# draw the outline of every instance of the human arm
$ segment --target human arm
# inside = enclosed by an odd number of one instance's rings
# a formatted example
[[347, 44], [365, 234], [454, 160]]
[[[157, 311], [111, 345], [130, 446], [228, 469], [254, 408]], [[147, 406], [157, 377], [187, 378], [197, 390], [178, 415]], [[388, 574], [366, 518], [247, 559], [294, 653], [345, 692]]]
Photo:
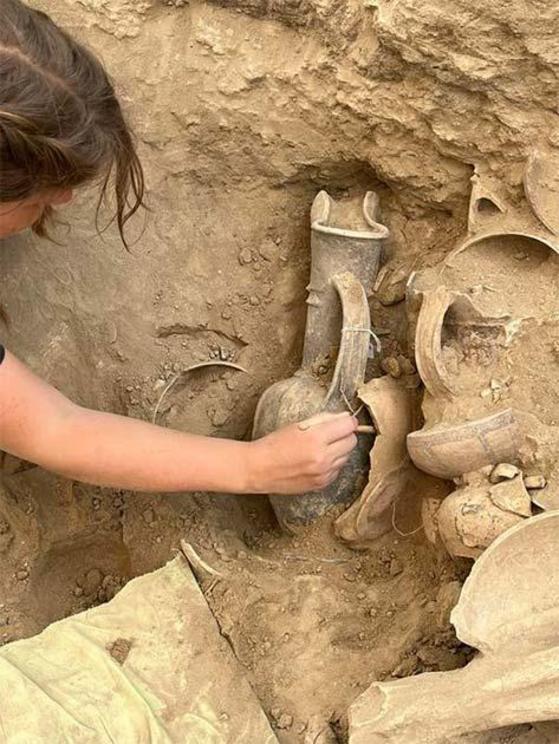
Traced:
[[302, 430], [295, 424], [254, 442], [244, 442], [186, 434], [133, 419], [83, 408], [73, 403], [58, 391], [37, 377], [11, 354], [7, 353], [0, 367], [0, 449], [70, 478], [99, 485], [146, 491], [212, 491], [242, 493], [297, 493], [323, 487], [334, 480], [356, 443], [354, 418], [343, 413], [307, 430]]

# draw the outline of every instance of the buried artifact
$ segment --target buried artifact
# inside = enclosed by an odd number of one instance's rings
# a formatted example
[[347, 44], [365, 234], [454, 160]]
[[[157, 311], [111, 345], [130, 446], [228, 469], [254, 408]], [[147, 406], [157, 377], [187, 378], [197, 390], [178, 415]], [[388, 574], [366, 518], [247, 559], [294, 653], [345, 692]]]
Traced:
[[[349, 713], [349, 744], [459, 744], [465, 735], [488, 731], [511, 725], [559, 719], [559, 650], [556, 630], [559, 619], [559, 572], [556, 568], [559, 549], [559, 512], [553, 512], [524, 521], [495, 540], [474, 565], [451, 618], [459, 639], [481, 652], [464, 669], [426, 674], [398, 681], [373, 684], [351, 707]], [[557, 741], [557, 730], [548, 722], [541, 730], [545, 738], [549, 729], [555, 731], [554, 737], [543, 741]]]
[[392, 528], [393, 506], [414, 477], [414, 470], [406, 449], [406, 436], [414, 427], [416, 419], [416, 390], [404, 380], [395, 380], [389, 375], [369, 381], [359, 391], [359, 396], [370, 412], [377, 434], [370, 456], [371, 465], [369, 482], [360, 497], [335, 521], [335, 532], [341, 539], [355, 547], [359, 547], [387, 532]]
[[[306, 419], [320, 412], [338, 412], [351, 410], [355, 402], [357, 389], [363, 384], [371, 340], [370, 316], [366, 288], [374, 281], [382, 256], [382, 242], [388, 235], [388, 229], [378, 222], [378, 198], [374, 192], [367, 192], [358, 209], [352, 204], [335, 203], [324, 190], [316, 196], [311, 212], [312, 262], [302, 366], [291, 378], [272, 385], [261, 397], [255, 415], [252, 438], [258, 438], [287, 424]], [[290, 531], [321, 516], [335, 503], [352, 501], [356, 480], [366, 473], [370, 440], [363, 436], [339, 479], [324, 490], [291, 497], [269, 495], [280, 525]], [[338, 224], [348, 225], [341, 229]]]
[[[407, 305], [413, 351], [425, 390], [423, 402], [424, 427], [407, 436], [408, 453], [417, 468], [439, 478], [454, 480], [457, 489], [440, 503], [425, 499], [423, 513], [427, 537], [434, 541], [440, 539], [452, 555], [477, 558], [498, 535], [529, 517], [539, 508], [558, 508], [556, 454], [559, 447], [559, 391], [555, 384], [559, 350], [559, 300], [554, 289], [559, 279], [559, 261], [556, 237], [530, 207], [543, 197], [535, 187], [533, 172], [529, 179], [532, 197], [523, 208], [510, 209], [493, 181], [474, 176], [469, 215], [469, 236], [438, 266], [410, 276], [407, 291]], [[492, 478], [494, 466], [517, 468], [514, 475], [497, 484]]]

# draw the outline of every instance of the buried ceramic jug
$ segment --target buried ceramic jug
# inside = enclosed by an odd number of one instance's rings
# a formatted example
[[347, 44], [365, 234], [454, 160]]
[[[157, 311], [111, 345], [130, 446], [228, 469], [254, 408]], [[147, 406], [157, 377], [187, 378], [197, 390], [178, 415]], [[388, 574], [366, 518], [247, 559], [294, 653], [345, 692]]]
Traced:
[[[356, 392], [363, 383], [372, 338], [369, 309], [366, 290], [374, 281], [382, 259], [382, 243], [388, 236], [388, 229], [379, 222], [378, 196], [368, 191], [356, 210], [354, 203], [335, 202], [324, 190], [314, 200], [311, 212], [311, 240], [312, 262], [307, 302], [308, 306], [302, 364], [293, 377], [275, 384], [265, 391], [257, 405], [252, 438], [259, 438], [287, 424], [306, 419], [320, 412], [340, 412], [357, 409]], [[368, 469], [368, 454], [371, 444], [371, 437], [363, 437], [336, 482], [322, 490], [290, 497], [270, 494], [271, 503], [282, 527], [290, 532], [318, 518], [336, 503], [346, 503], [354, 498]]]

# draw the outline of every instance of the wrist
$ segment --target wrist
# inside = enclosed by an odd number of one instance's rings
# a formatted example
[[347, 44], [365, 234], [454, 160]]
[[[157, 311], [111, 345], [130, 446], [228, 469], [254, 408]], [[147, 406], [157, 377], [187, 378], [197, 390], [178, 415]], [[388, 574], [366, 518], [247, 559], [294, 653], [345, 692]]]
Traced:
[[265, 480], [265, 474], [266, 470], [265, 461], [265, 449], [262, 445], [262, 439], [244, 443], [244, 456], [243, 460], [244, 482], [244, 487], [243, 491], [246, 493], [266, 493], [267, 491]]

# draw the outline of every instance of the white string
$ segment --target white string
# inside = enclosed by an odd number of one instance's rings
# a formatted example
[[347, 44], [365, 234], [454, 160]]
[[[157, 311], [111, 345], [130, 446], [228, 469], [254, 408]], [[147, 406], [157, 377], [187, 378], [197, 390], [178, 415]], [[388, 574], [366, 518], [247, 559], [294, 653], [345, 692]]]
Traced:
[[415, 529], [411, 530], [413, 531], [405, 532], [401, 531], [396, 524], [396, 515], [397, 503], [398, 499], [397, 498], [393, 500], [392, 509], [392, 526], [396, 533], [402, 537], [406, 537], [411, 536], [417, 533], [424, 528], [423, 519], [421, 520], [421, 524]]
[[372, 360], [375, 356], [380, 354], [382, 350], [382, 344], [376, 333], [371, 329], [367, 327], [349, 326], [345, 326], [341, 328], [343, 333], [349, 332], [366, 333], [371, 337], [372, 341], [369, 347], [369, 351], [368, 355]]

